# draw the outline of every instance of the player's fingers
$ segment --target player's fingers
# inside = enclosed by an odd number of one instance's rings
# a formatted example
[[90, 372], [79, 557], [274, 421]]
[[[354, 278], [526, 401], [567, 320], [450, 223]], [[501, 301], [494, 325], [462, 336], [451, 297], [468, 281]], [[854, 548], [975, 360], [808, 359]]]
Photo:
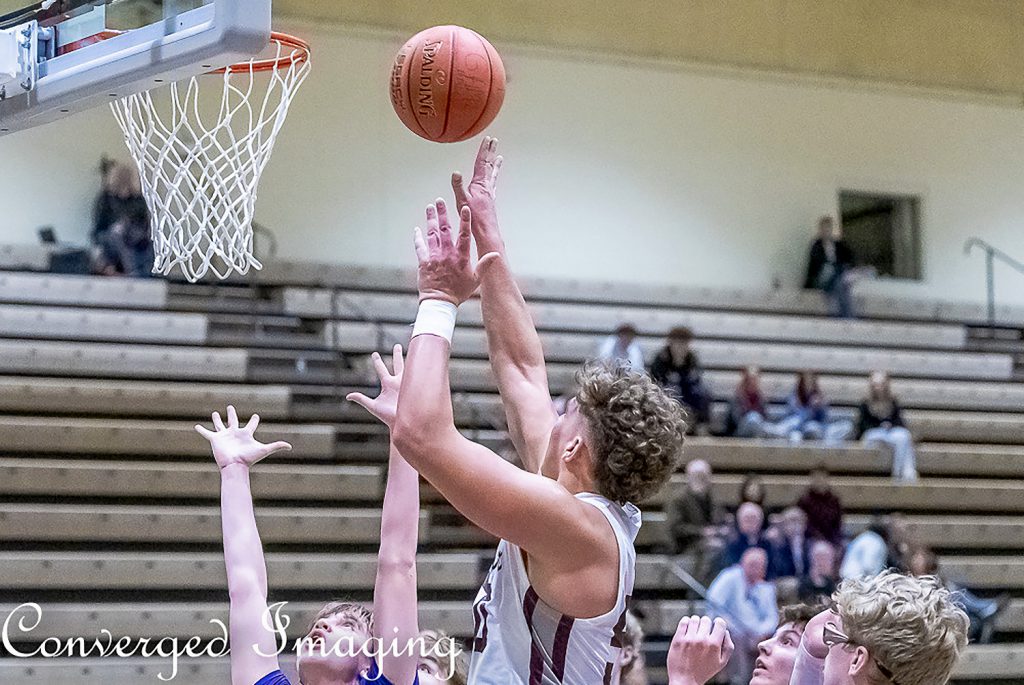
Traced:
[[699, 628], [700, 617], [695, 615], [691, 616], [688, 623], [686, 635], [690, 637], [694, 636]]
[[373, 352], [371, 356], [371, 360], [375, 370], [379, 378], [382, 382], [391, 375], [379, 352]]
[[239, 427], [239, 423], [237, 413], [233, 405], [228, 405], [227, 409], [228, 427], [233, 429]]
[[403, 348], [401, 344], [396, 344], [393, 349], [392, 363], [394, 370], [394, 375], [401, 376], [404, 372], [404, 363]]
[[450, 245], [452, 241], [451, 230], [451, 226], [446, 203], [441, 197], [435, 201], [435, 205], [438, 216], [439, 226], [439, 233], [441, 240], [441, 246], [446, 247]]
[[217, 431], [221, 431], [225, 429], [225, 427], [220, 415], [219, 412], [213, 412], [211, 417], [214, 427]]
[[438, 257], [440, 245], [439, 224], [436, 205], [431, 204], [426, 207], [427, 230], [426, 235], [427, 240], [426, 242], [429, 254], [433, 258]]
[[498, 138], [491, 138], [489, 145], [489, 153], [493, 155], [496, 154], [497, 149], [498, 145]]
[[501, 259], [501, 255], [497, 252], [490, 252], [480, 258], [477, 264], [477, 273], [482, 274], [486, 272], [486, 270], [495, 264]]
[[352, 402], [362, 407], [368, 411], [370, 411], [370, 407], [373, 402], [369, 397], [361, 393], [349, 393], [346, 397], [346, 401]]
[[683, 616], [678, 623], [674, 638], [681, 638], [685, 636], [689, 625], [690, 617], [686, 616]]
[[728, 663], [735, 649], [735, 645], [728, 629], [725, 634], [725, 638], [723, 646], [721, 663], [724, 665]]
[[488, 135], [481, 143], [475, 163], [473, 181], [474, 183], [486, 181], [488, 177], [489, 163], [489, 150], [491, 139]]
[[491, 183], [492, 194], [494, 194], [496, 190], [497, 180], [504, 161], [502, 156], [498, 156], [495, 161], [490, 181]]
[[706, 616], [702, 616], [698, 623], [697, 636], [700, 638], [705, 638], [710, 635], [712, 626], [712, 621], [710, 617]]
[[264, 451], [264, 457], [279, 451], [289, 451], [293, 448], [289, 443], [282, 441], [278, 441], [265, 446]]
[[452, 188], [455, 196], [456, 206], [460, 209], [468, 204], [468, 200], [462, 176], [460, 172], [457, 171], [452, 174]]
[[202, 436], [208, 440], [214, 439], [215, 433], [209, 430], [200, 424], [195, 425], [195, 430]]
[[253, 414], [245, 426], [245, 430], [250, 433], [254, 433], [258, 426], [260, 421], [260, 418], [258, 414]]
[[725, 638], [728, 633], [727, 628], [727, 624], [725, 620], [721, 618], [716, 618], [713, 622], [712, 628], [710, 632], [710, 641], [714, 644], [722, 644]]
[[421, 264], [429, 261], [429, 251], [423, 236], [422, 230], [417, 226], [414, 230], [414, 247], [418, 261]]
[[456, 246], [459, 258], [468, 263], [470, 258], [472, 242], [472, 214], [470, 208], [467, 206], [462, 208], [460, 215], [460, 222], [459, 233]]

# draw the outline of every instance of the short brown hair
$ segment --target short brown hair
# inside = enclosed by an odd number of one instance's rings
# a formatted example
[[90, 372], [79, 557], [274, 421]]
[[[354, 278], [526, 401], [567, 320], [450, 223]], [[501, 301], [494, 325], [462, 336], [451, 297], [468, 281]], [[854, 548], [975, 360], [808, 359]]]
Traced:
[[814, 606], [802, 603], [789, 605], [782, 607], [780, 611], [780, 616], [779, 625], [793, 624], [802, 628], [814, 617], [826, 609], [823, 605]]
[[669, 341], [689, 342], [693, 340], [694, 336], [693, 330], [685, 326], [679, 326], [671, 329], [669, 332], [667, 337]]
[[360, 623], [364, 624], [366, 631], [372, 635], [373, 629], [373, 615], [372, 611], [360, 604], [344, 601], [331, 601], [323, 606], [310, 622], [307, 633], [313, 630], [317, 622], [323, 619], [340, 614], [347, 614]]
[[686, 430], [685, 413], [680, 403], [671, 397], [647, 375], [633, 372], [626, 365], [590, 362], [576, 375], [579, 388], [576, 399], [588, 426], [588, 446], [594, 461], [594, 476], [597, 489], [600, 494], [617, 503], [640, 502], [655, 494], [667, 481], [678, 464]]
[[447, 676], [445, 682], [451, 685], [465, 685], [468, 681], [468, 671], [464, 657], [460, 651], [454, 657], [454, 672], [450, 673], [451, 663], [444, 657], [450, 657], [451, 653], [439, 649], [439, 645], [449, 643], [452, 648], [457, 648], [456, 644], [449, 636], [442, 632], [430, 630], [422, 630], [418, 638], [422, 640], [423, 649], [420, 655], [422, 661], [429, 661], [437, 668], [443, 679]]

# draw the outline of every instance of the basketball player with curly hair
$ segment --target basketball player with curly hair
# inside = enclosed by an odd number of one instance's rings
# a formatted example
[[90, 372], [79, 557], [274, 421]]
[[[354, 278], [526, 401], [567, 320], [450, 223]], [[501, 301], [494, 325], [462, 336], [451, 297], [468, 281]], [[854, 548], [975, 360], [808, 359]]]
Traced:
[[[474, 608], [476, 623], [470, 667], [470, 683], [593, 685], [615, 679], [627, 606], [632, 593], [635, 565], [634, 541], [640, 525], [640, 511], [634, 504], [657, 492], [675, 469], [685, 433], [684, 413], [680, 405], [647, 377], [616, 366], [587, 365], [579, 374], [579, 390], [562, 417], [553, 410], [540, 341], [522, 296], [508, 268], [494, 210], [494, 186], [500, 162], [494, 139], [484, 139], [469, 188], [453, 176], [461, 223], [455, 237], [443, 199], [426, 207], [426, 236], [416, 229], [420, 305], [407, 361], [393, 437], [400, 452], [461, 514], [502, 541]], [[486, 448], [463, 437], [454, 425], [449, 379], [449, 353], [458, 307], [480, 288], [491, 363], [505, 407], [513, 443], [526, 468], [519, 469]], [[475, 270], [470, 261], [473, 238], [481, 259]]]

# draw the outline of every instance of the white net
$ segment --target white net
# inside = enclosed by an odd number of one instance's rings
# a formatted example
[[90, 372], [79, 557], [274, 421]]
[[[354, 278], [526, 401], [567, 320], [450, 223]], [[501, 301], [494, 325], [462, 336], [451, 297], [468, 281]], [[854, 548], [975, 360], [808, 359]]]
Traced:
[[[252, 268], [263, 268], [254, 255], [252, 225], [259, 181], [294, 96], [310, 71], [309, 47], [296, 40], [275, 33], [271, 46], [278, 56], [228, 68], [222, 74], [201, 76], [169, 85], [167, 97], [145, 92], [122, 99], [111, 105], [115, 117], [124, 132], [126, 143], [140, 170], [143, 190], [151, 216], [155, 257], [154, 272], [166, 275], [179, 266], [187, 280], [195, 282], [211, 272], [223, 280], [233, 272], [244, 274]], [[220, 81], [223, 90], [217, 110], [200, 103], [202, 81]]]

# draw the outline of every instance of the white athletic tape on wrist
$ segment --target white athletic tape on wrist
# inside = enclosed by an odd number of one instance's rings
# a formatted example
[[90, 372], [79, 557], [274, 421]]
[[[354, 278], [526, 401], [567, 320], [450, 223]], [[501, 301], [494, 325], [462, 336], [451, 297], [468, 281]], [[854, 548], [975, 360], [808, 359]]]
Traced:
[[457, 306], [449, 302], [440, 300], [425, 300], [420, 303], [416, 320], [413, 329], [412, 337], [426, 334], [439, 336], [451, 343], [456, 323], [457, 313]]

